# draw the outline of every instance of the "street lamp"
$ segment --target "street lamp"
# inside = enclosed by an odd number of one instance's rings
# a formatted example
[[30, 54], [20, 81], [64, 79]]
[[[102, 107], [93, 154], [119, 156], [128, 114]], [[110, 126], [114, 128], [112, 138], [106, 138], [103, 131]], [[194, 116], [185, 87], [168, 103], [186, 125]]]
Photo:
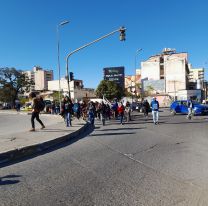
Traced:
[[66, 20], [62, 22], [57, 25], [57, 53], [58, 67], [59, 84], [59, 100], [60, 110], [61, 108], [61, 97], [60, 92], [61, 88], [60, 79], [60, 41], [59, 28], [64, 25], [70, 22], [67, 20]]
[[103, 39], [108, 37], [108, 36], [112, 35], [117, 32], [120, 32], [120, 41], [124, 41], [126, 40], [125, 38], [125, 34], [126, 28], [124, 27], [120, 27], [120, 28], [109, 33], [91, 42], [84, 45], [69, 53], [66, 58], [66, 76], [67, 80], [68, 90], [69, 98], [70, 96], [70, 91], [69, 78], [69, 74], [68, 65], [69, 57], [73, 54], [97, 42]]
[[140, 48], [136, 50], [135, 55], [135, 96], [136, 94], [136, 63], [137, 61], [136, 62], [137, 58], [136, 60], [138, 54], [139, 54], [140, 51], [142, 51], [142, 48]]

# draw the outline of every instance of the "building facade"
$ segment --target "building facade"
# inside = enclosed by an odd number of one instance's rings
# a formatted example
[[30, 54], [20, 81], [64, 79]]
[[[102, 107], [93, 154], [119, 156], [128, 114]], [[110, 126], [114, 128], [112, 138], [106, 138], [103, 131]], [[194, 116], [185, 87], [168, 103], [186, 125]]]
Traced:
[[48, 90], [48, 81], [54, 80], [53, 79], [53, 70], [44, 70], [40, 67], [36, 66], [31, 70], [33, 71], [24, 71], [25, 74], [27, 74], [28, 78], [32, 80], [33, 80], [34, 84], [34, 85], [31, 86], [31, 91], [43, 91]]
[[[80, 101], [81, 100], [84, 98], [92, 98], [96, 97], [95, 92], [95, 90], [90, 88], [83, 88], [83, 81], [81, 80], [74, 80], [69, 82], [70, 92], [70, 94], [71, 98], [75, 100], [76, 99]], [[62, 78], [60, 81], [60, 89], [62, 94], [64, 95], [68, 95], [68, 84], [66, 79]], [[59, 80], [55, 80], [51, 81], [48, 81], [48, 90], [51, 91], [59, 91]]]
[[141, 62], [141, 75], [143, 92], [147, 91], [150, 86], [154, 94], [158, 94], [170, 96], [173, 99], [186, 99], [192, 97], [189, 95], [193, 95], [194, 97], [201, 98], [199, 94], [201, 92], [196, 90], [201, 88], [191, 88], [191, 92], [185, 91], [190, 89], [190, 78], [203, 78], [203, 73], [201, 69], [197, 69], [197, 77], [194, 71], [190, 70], [190, 65], [188, 62], [188, 53], [184, 52], [177, 53], [175, 49], [169, 49], [165, 48], [161, 54], [155, 55], [150, 57], [147, 61]]

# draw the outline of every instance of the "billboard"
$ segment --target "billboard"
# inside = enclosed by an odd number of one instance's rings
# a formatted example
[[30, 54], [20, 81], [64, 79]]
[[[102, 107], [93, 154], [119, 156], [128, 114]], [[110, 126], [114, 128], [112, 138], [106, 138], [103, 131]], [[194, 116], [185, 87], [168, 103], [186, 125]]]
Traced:
[[124, 67], [107, 67], [109, 68], [105, 68], [103, 69], [104, 75], [104, 80], [113, 81], [117, 83], [120, 87], [124, 89], [124, 76], [125, 78], [124, 71]]

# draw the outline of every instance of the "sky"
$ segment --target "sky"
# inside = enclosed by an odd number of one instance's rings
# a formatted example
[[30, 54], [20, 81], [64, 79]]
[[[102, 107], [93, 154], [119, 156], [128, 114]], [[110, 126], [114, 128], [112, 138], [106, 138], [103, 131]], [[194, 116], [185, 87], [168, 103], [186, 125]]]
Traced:
[[[75, 79], [82, 79], [86, 88], [96, 88], [103, 77], [103, 68], [110, 67], [124, 66], [126, 75], [135, 75], [135, 67], [140, 68], [141, 61], [145, 61], [151, 56], [160, 53], [163, 48], [174, 48], [178, 52], [188, 52], [189, 61], [194, 68], [205, 67], [205, 78], [208, 79], [208, 28], [207, 24], [208, 20], [208, 0], [176, 0], [172, 1], [168, 0], [0, 0], [0, 68], [5, 67], [13, 67], [19, 70], [30, 70], [35, 66], [37, 66], [54, 71], [54, 79], [58, 79], [57, 40], [57, 25], [67, 19], [69, 23], [59, 28], [60, 42], [60, 56], [61, 76], [64, 77], [66, 73], [66, 56], [73, 51], [80, 47], [124, 26], [126, 29], [126, 41], [120, 41], [118, 32], [70, 56], [69, 61], [69, 71], [74, 73]], [[142, 49], [139, 53], [135, 53], [138, 49]]]

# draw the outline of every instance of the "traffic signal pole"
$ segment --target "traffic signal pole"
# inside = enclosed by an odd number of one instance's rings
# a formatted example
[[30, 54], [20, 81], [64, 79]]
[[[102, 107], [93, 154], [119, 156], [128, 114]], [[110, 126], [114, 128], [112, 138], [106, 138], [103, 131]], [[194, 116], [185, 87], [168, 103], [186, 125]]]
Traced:
[[68, 67], [69, 57], [73, 55], [71, 54], [73, 54], [93, 44], [105, 38], [107, 38], [107, 37], [112, 35], [117, 32], [120, 32], [120, 41], [125, 41], [125, 34], [126, 28], [124, 27], [120, 27], [120, 28], [109, 33], [95, 40], [80, 47], [68, 54], [66, 58], [66, 73], [68, 88], [68, 92], [69, 98], [71, 98], [70, 91], [69, 76], [69, 71]]

